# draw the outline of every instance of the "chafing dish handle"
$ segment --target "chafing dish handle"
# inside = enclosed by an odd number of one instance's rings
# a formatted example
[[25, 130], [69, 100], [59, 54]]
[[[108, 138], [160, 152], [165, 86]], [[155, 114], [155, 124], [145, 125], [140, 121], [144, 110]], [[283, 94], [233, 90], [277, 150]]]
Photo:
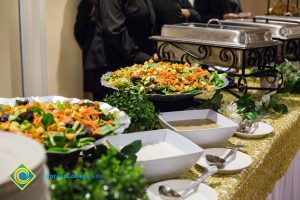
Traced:
[[218, 24], [220, 29], [223, 29], [224, 27], [220, 20], [218, 19], [213, 18], [209, 20], [207, 24], [207, 28], [208, 27], [213, 23], [214, 23], [214, 22]]

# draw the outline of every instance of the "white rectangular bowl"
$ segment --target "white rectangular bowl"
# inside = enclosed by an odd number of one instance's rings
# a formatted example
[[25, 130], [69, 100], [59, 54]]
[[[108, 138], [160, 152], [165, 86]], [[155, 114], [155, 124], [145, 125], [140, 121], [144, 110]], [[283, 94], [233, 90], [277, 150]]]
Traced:
[[170, 179], [176, 178], [183, 174], [192, 168], [200, 158], [203, 152], [203, 149], [184, 137], [170, 130], [166, 129], [159, 130], [133, 133], [113, 136], [107, 137], [107, 142], [120, 151], [123, 147], [137, 140], [141, 140], [143, 146], [160, 142], [166, 142], [172, 145], [182, 151], [184, 155], [172, 156], [166, 158], [156, 159], [144, 161], [138, 161], [144, 169], [144, 173], [145, 177], [148, 182], [155, 182]]
[[[168, 129], [173, 130], [178, 133], [204, 148], [219, 147], [225, 143], [229, 138], [233, 136], [234, 133], [239, 126], [231, 120], [216, 112], [212, 110], [206, 110], [191, 110], [187, 111], [169, 112], [161, 113], [159, 117], [161, 126]], [[178, 121], [194, 120], [197, 119], [208, 119], [216, 123], [221, 127], [217, 128], [213, 128], [198, 130], [192, 130], [184, 131], [176, 130], [176, 128], [170, 125], [169, 122]]]

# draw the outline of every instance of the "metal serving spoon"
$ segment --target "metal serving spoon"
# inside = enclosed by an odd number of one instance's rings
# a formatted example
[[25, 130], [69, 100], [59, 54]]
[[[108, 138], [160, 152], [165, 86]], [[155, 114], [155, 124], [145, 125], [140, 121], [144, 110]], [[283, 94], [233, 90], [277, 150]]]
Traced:
[[219, 168], [217, 169], [222, 169], [228, 164], [233, 161], [236, 157], [237, 152], [240, 148], [245, 147], [242, 145], [237, 145], [231, 149], [226, 155], [224, 158], [218, 157], [220, 156], [211, 155], [207, 154], [206, 157], [207, 163], [211, 166], [216, 166]]
[[[254, 133], [255, 131], [258, 127], [258, 122], [265, 118], [267, 118], [271, 116], [269, 115], [260, 115], [256, 118], [258, 119], [252, 120], [247, 120], [247, 119], [243, 121], [239, 124], [239, 126], [237, 130], [237, 132], [249, 134]], [[254, 130], [251, 131], [251, 130], [254, 125]]]
[[206, 169], [208, 170], [195, 181], [189, 186], [180, 194], [171, 188], [167, 186], [161, 185], [159, 187], [159, 193], [160, 197], [166, 200], [181, 200], [186, 198], [192, 191], [196, 191], [199, 185], [210, 176], [217, 172], [217, 169], [219, 169], [215, 166], [210, 166]]

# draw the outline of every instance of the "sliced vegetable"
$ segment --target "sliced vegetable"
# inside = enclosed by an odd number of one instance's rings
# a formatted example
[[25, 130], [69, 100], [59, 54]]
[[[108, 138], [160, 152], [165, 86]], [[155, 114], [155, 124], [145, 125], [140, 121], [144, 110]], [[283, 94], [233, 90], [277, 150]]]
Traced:
[[95, 102], [80, 102], [73, 104], [68, 101], [55, 103], [49, 102], [41, 103], [37, 102], [29, 103], [25, 100], [22, 104], [20, 101], [18, 106], [1, 105], [0, 118], [0, 130], [7, 131], [23, 135], [34, 139], [41, 143], [43, 143], [47, 149], [61, 151], [61, 149], [79, 148], [92, 143], [97, 139], [107, 135], [114, 134], [114, 130], [120, 126], [118, 111], [110, 112], [101, 109], [99, 103]]
[[141, 93], [154, 94], [158, 93], [169, 94], [192, 94], [199, 93], [205, 91], [211, 91], [220, 88], [224, 86], [224, 81], [221, 76], [216, 73], [210, 73], [206, 70], [204, 70], [200, 67], [196, 66], [191, 66], [188, 64], [177, 64], [166, 62], [155, 63], [147, 62], [143, 65], [135, 65], [131, 67], [126, 67], [111, 73], [106, 74], [103, 78], [105, 86], [116, 88], [120, 90], [131, 91], [137, 93]]

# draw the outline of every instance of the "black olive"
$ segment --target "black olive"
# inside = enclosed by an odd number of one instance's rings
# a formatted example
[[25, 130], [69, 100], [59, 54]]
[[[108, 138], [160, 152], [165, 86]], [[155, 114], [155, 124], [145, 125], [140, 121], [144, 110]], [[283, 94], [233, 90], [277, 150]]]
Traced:
[[19, 120], [22, 121], [27, 120], [31, 122], [34, 120], [34, 116], [33, 111], [30, 111], [23, 113], [19, 115]]
[[72, 128], [75, 122], [73, 121], [70, 123], [65, 125], [67, 129], [68, 128]]
[[9, 114], [4, 113], [1, 117], [0, 120], [0, 122], [7, 122], [9, 118]]
[[21, 100], [16, 100], [16, 105], [18, 106], [22, 105], [26, 105], [30, 103], [29, 102], [28, 99], [23, 100], [25, 101]]

